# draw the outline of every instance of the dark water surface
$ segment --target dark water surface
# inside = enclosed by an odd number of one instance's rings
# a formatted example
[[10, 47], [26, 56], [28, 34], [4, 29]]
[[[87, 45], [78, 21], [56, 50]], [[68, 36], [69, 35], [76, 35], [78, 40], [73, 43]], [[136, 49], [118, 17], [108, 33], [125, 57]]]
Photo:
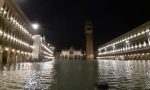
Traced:
[[138, 60], [132, 61], [106, 60], [90, 61], [70, 60], [59, 60], [54, 61], [44, 62], [31, 63], [27, 63], [27, 62], [11, 64], [0, 65], [0, 90], [95, 90], [93, 85], [97, 82], [106, 82], [108, 83], [110, 88], [109, 90], [150, 90], [150, 61], [148, 60], [141, 60], [143, 61]]

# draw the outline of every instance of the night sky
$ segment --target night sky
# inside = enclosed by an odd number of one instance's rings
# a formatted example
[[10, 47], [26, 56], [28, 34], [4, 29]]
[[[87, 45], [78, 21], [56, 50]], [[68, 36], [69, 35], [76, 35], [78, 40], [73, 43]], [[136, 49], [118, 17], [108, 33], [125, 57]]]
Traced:
[[28, 18], [30, 22], [36, 22], [40, 24], [41, 28], [38, 32], [46, 37], [47, 41], [54, 45], [58, 51], [62, 49], [68, 48], [72, 46], [77, 49], [81, 49], [85, 50], [85, 40], [84, 27], [84, 23], [86, 20], [90, 20], [93, 22], [94, 30], [93, 28], [94, 34], [93, 33], [94, 41], [94, 47], [96, 51], [97, 47], [115, 38], [124, 33], [129, 31], [138, 26], [150, 20], [150, 0], [16, 0], [19, 2], [22, 9]]

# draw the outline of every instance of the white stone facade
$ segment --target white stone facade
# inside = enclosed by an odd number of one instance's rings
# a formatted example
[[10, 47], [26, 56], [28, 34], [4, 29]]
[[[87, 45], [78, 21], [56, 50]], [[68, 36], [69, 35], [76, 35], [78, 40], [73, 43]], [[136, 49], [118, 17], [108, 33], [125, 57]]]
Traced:
[[67, 50], [62, 50], [60, 56], [62, 59], [82, 59], [83, 57], [82, 50], [76, 50], [72, 48], [71, 48]]

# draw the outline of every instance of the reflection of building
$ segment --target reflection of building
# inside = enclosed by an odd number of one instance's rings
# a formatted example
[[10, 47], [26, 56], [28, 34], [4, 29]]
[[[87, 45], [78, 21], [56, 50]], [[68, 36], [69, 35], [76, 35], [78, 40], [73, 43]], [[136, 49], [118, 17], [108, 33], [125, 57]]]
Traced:
[[94, 59], [94, 55], [93, 51], [94, 53], [93, 48], [93, 34], [92, 36], [93, 32], [92, 28], [93, 30], [92, 23], [91, 21], [87, 21], [85, 27], [86, 41], [86, 58], [89, 59]]
[[82, 59], [83, 57], [82, 51], [80, 50], [76, 50], [72, 48], [68, 49], [70, 50], [62, 50], [60, 56], [61, 59]]

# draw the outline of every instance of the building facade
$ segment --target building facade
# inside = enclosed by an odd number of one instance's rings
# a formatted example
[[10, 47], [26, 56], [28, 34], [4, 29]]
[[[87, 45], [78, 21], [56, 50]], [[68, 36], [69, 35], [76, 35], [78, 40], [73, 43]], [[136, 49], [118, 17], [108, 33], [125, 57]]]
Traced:
[[48, 45], [44, 37], [41, 37], [41, 35], [34, 35], [33, 40], [33, 44], [32, 55], [32, 59], [36, 60], [41, 59], [39, 60], [44, 59], [54, 59], [54, 50], [55, 48], [49, 44]]
[[0, 0], [0, 62], [7, 62], [9, 58], [10, 59], [9, 61], [23, 60], [32, 59], [33, 44], [34, 40], [33, 36], [38, 34], [34, 31], [31, 26], [28, 20], [23, 13], [16, 2], [13, 0]]
[[144, 59], [145, 60], [149, 60], [150, 58], [150, 21], [147, 22], [140, 26], [120, 36], [99, 47], [98, 50], [98, 57], [96, 58], [101, 59], [117, 59], [121, 60], [119, 59], [135, 60], [140, 60]]
[[62, 50], [60, 54], [60, 59], [82, 59], [83, 57], [83, 55], [82, 50], [76, 50], [73, 48], [71, 48], [67, 50]]

